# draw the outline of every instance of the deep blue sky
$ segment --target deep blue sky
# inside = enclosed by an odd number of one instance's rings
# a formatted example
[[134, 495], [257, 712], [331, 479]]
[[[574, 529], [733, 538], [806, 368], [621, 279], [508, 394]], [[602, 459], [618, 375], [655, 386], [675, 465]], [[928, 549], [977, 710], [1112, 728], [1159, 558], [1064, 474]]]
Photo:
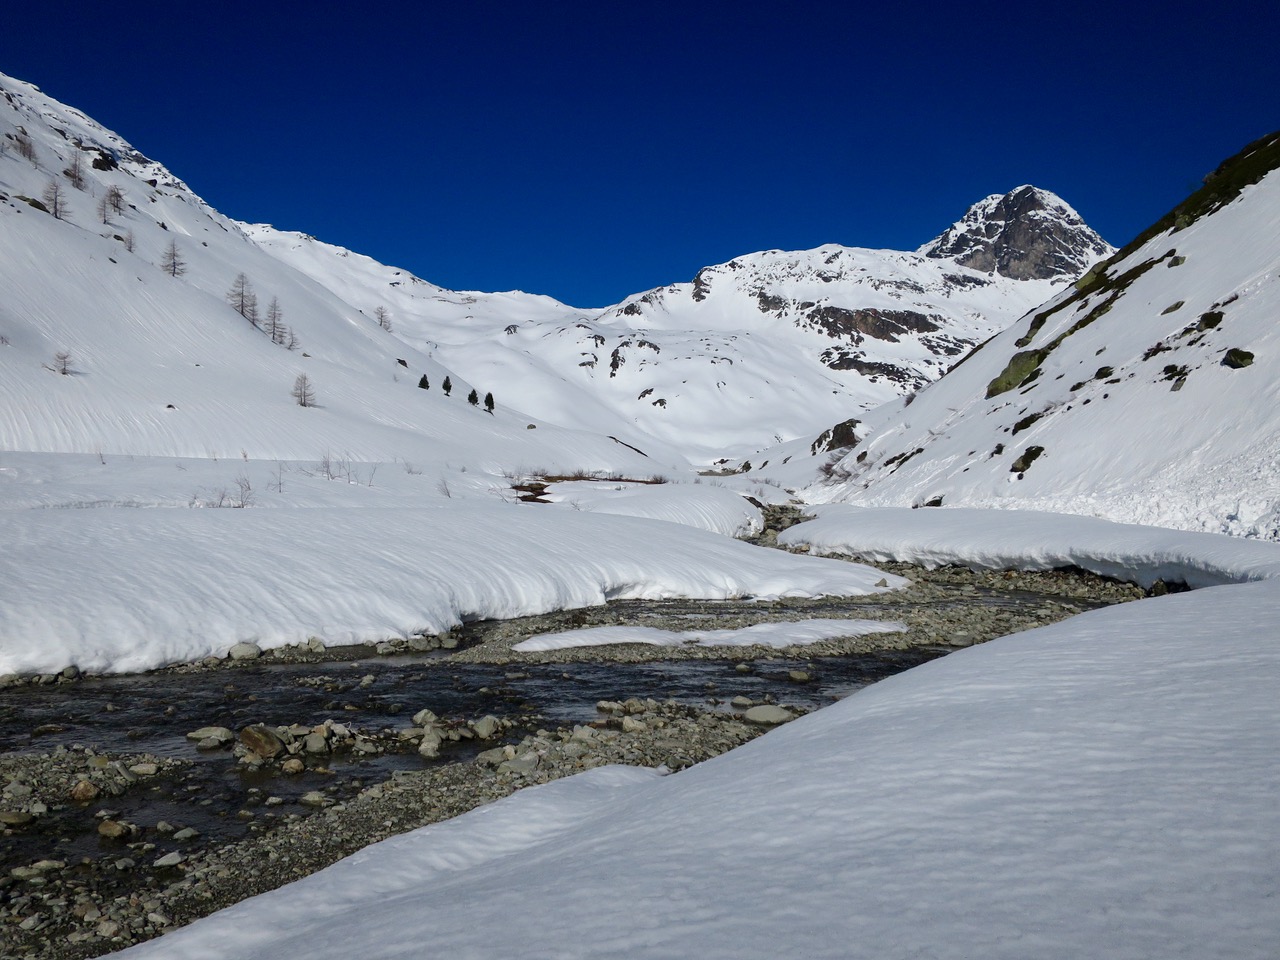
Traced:
[[526, 289], [582, 306], [604, 305], [653, 286], [690, 279], [700, 267], [762, 248], [800, 249], [827, 243], [912, 249], [939, 233], [979, 198], [1028, 182], [1062, 194], [1107, 240], [1120, 245], [1186, 195], [1221, 159], [1280, 124], [1280, 19], [1273, 3], [879, 3], [441, 3], [216, 2], [146, 6], [44, 0], [7, 6], [0, 18], [0, 68], [89, 114], [168, 167], [224, 214], [316, 235], [455, 289]]

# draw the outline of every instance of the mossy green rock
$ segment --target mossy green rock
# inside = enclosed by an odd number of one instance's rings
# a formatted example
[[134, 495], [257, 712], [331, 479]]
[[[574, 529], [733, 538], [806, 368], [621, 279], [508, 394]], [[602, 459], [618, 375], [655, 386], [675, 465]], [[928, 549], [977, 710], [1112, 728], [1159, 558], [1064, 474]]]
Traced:
[[989, 383], [986, 394], [988, 399], [1003, 393], [1020, 385], [1035, 372], [1048, 354], [1049, 350], [1037, 349], [1017, 352], [1012, 357], [1004, 370]]

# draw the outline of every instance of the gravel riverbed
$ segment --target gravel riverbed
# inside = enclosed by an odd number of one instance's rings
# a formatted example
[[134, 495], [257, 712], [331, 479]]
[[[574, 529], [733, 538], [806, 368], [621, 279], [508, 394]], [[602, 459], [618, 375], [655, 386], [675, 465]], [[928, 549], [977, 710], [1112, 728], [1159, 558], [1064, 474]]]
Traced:
[[[320, 644], [168, 668], [154, 675], [180, 684], [193, 674], [227, 680], [228, 700], [241, 696], [234, 681], [267, 664], [317, 666], [295, 684], [332, 689], [337, 716], [262, 723], [183, 730], [189, 742], [177, 748], [138, 750], [132, 735], [107, 726], [96, 740], [43, 746], [41, 737], [57, 737], [64, 723], [43, 721], [18, 751], [5, 743], [0, 754], [0, 957], [66, 960], [97, 956], [155, 936], [247, 897], [303, 877], [373, 842], [465, 812], [524, 787], [611, 762], [663, 767], [675, 771], [724, 752], [830, 698], [813, 693], [828, 665], [855, 655], [915, 651], [885, 673], [976, 642], [1060, 620], [1082, 610], [1141, 597], [1139, 589], [1078, 572], [1028, 573], [934, 570], [879, 564], [914, 581], [912, 588], [874, 597], [751, 603], [631, 602], [463, 628], [447, 637], [391, 642], [373, 647], [326, 649]], [[698, 694], [675, 703], [644, 689], [591, 705], [591, 716], [566, 723], [493, 699], [493, 713], [460, 717], [429, 703], [379, 705], [350, 699], [385, 682], [374, 672], [344, 681], [337, 667], [418, 657], [423, 672], [493, 668], [514, 683], [537, 664], [666, 664], [673, 673], [716, 666], [720, 680], [693, 685]], [[610, 646], [518, 654], [511, 646], [533, 634], [623, 622], [678, 631], [815, 617], [893, 619], [909, 625], [905, 633], [848, 638], [795, 649]], [[9, 693], [72, 692], [91, 682], [68, 675], [7, 679]], [[210, 756], [221, 762], [236, 789], [224, 789], [207, 770]], [[69, 843], [74, 816], [96, 826], [90, 839]], [[214, 815], [236, 825], [238, 832], [205, 836]]]

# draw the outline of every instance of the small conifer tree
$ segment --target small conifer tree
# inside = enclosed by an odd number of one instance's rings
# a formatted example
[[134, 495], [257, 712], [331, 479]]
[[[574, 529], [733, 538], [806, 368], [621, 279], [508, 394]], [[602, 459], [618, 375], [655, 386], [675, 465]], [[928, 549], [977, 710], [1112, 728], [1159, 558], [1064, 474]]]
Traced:
[[472, 405], [478, 405], [479, 399], [477, 392], [473, 387], [468, 394], [468, 403]]
[[428, 378], [424, 373], [420, 379], [418, 383], [418, 387], [425, 390], [429, 389], [429, 383]]
[[69, 212], [66, 193], [60, 182], [55, 178], [51, 178], [45, 187], [42, 196], [48, 212], [56, 219], [61, 220], [65, 218]]
[[287, 329], [283, 321], [283, 312], [277, 298], [273, 297], [268, 306], [264, 330], [274, 343], [281, 344], [285, 342]]
[[304, 372], [296, 378], [291, 394], [299, 406], [306, 407], [314, 406], [316, 401], [314, 389], [308, 376]]
[[171, 241], [162, 258], [160, 266], [166, 273], [175, 278], [183, 275], [186, 271], [186, 263], [181, 255], [175, 239]]
[[232, 286], [226, 295], [226, 299], [230, 305], [256, 328], [260, 327], [257, 298], [246, 275], [242, 272], [237, 275]]
[[491, 392], [487, 392], [484, 398], [484, 405], [487, 412], [493, 414], [495, 404], [493, 396]]
[[447, 375], [442, 384], [442, 390], [447, 397], [451, 394], [452, 386], [451, 380]]

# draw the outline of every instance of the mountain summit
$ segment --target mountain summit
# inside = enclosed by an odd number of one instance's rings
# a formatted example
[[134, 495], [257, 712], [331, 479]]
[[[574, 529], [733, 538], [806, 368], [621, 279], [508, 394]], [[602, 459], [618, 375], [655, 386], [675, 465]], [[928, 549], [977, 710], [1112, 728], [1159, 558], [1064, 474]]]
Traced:
[[971, 206], [965, 216], [917, 252], [928, 257], [951, 259], [963, 266], [1019, 280], [1042, 279], [1075, 279], [1095, 261], [1114, 251], [1098, 234], [1089, 227], [1072, 207], [1054, 193], [1025, 184], [1003, 195], [994, 194]]

